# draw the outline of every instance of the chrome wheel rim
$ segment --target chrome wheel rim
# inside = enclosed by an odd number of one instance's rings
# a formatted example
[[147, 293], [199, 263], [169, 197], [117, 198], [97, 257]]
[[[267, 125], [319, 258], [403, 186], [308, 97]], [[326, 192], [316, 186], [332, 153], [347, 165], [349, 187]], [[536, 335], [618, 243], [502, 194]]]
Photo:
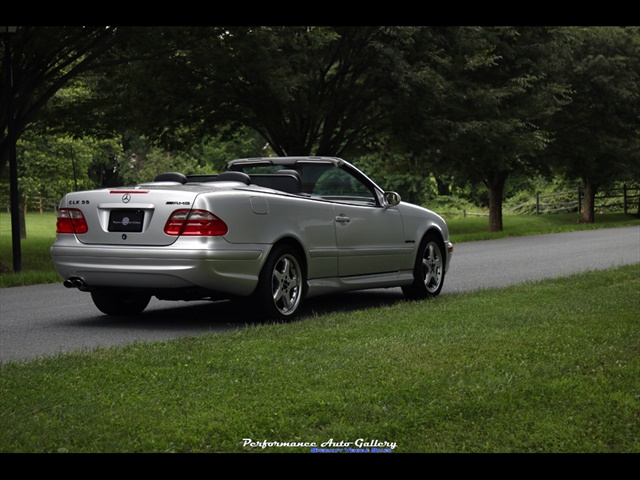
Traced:
[[429, 242], [425, 249], [422, 261], [423, 280], [426, 290], [430, 293], [434, 293], [439, 289], [443, 276], [443, 260], [441, 250], [437, 243], [433, 242]]
[[272, 291], [273, 301], [276, 308], [282, 315], [289, 315], [295, 311], [301, 299], [301, 282], [300, 284], [301, 272], [300, 267], [296, 259], [291, 255], [284, 255], [276, 263], [272, 273]]

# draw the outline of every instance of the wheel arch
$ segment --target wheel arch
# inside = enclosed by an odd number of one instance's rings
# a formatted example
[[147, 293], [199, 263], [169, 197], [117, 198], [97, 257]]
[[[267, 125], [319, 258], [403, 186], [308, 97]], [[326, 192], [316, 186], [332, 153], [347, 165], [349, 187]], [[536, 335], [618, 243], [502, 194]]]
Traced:
[[286, 245], [294, 249], [299, 255], [301, 262], [301, 267], [305, 276], [305, 280], [308, 273], [308, 262], [307, 253], [304, 248], [301, 242], [297, 238], [290, 236], [286, 236], [279, 239], [275, 242], [270, 250], [272, 250], [276, 247], [282, 245]]
[[[449, 265], [450, 259], [448, 252], [447, 246], [444, 233], [441, 229], [437, 224], [430, 224], [425, 231], [421, 237], [418, 246], [420, 246], [427, 236], [434, 235], [439, 240], [440, 246], [442, 249], [443, 260], [445, 263], [444, 267], [446, 271]], [[419, 248], [416, 251], [416, 255], [419, 255]]]
[[[260, 315], [267, 319], [274, 319], [283, 320], [287, 318], [293, 318], [307, 294], [308, 288], [306, 280], [306, 257], [301, 244], [291, 237], [283, 237], [273, 244], [260, 271], [258, 284], [252, 295], [253, 301]], [[289, 264], [293, 256], [293, 267]]]

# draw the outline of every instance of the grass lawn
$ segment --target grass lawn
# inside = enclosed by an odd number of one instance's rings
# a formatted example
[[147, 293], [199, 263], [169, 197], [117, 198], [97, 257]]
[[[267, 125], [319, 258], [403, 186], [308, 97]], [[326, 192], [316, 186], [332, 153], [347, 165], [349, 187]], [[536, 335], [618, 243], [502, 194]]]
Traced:
[[639, 265], [496, 290], [445, 296], [431, 301], [399, 303], [379, 308], [305, 318], [290, 324], [259, 324], [232, 332], [56, 356], [42, 360], [2, 364], [0, 380], [0, 452], [286, 452], [309, 453], [313, 447], [330, 446], [344, 452], [362, 442], [399, 453], [497, 453], [640, 452], [640, 376]]

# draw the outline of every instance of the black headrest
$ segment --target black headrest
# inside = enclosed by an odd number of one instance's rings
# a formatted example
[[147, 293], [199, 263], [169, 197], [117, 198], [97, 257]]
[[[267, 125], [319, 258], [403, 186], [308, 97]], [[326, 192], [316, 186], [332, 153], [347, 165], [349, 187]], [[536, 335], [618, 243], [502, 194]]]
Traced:
[[154, 180], [156, 182], [177, 182], [183, 184], [187, 183], [187, 178], [184, 174], [177, 172], [166, 172], [156, 176]]

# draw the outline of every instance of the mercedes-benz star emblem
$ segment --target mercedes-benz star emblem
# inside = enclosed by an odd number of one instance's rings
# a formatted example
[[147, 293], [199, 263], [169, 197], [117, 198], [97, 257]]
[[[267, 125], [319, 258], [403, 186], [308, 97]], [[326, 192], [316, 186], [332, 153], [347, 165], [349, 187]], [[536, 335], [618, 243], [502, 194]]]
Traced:
[[122, 199], [123, 203], [129, 203], [131, 199], [131, 195], [128, 193], [127, 193], [123, 195]]

